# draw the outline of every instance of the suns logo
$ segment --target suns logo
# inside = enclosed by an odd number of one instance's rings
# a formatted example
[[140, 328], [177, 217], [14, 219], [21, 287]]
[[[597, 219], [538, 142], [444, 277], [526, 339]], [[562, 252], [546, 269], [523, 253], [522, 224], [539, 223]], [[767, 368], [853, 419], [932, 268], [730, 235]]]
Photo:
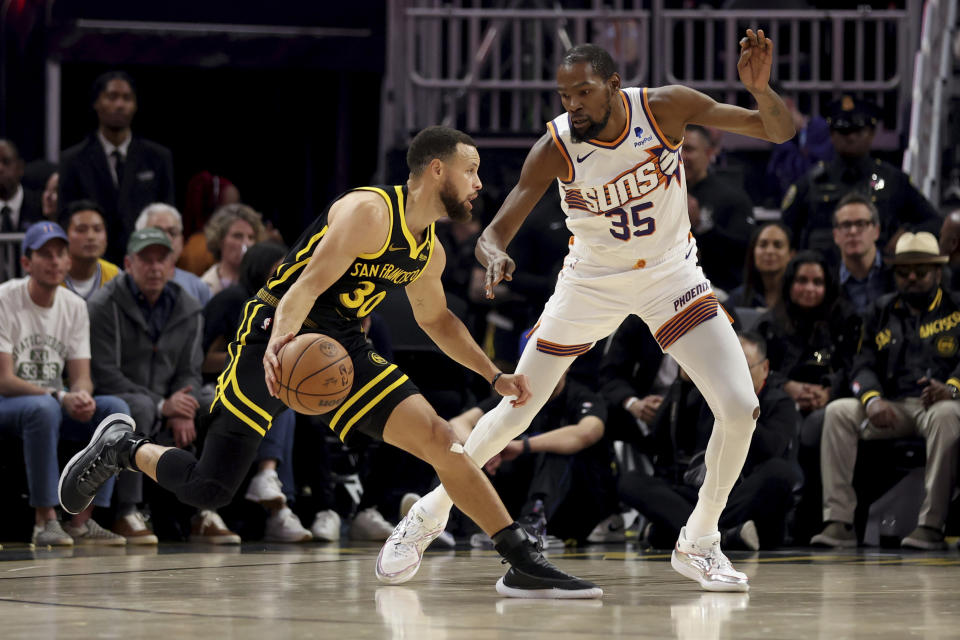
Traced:
[[642, 150], [647, 154], [639, 164], [604, 185], [582, 187], [578, 189], [564, 189], [566, 203], [570, 208], [584, 210], [596, 214], [602, 214], [625, 206], [633, 201], [644, 197], [661, 187], [668, 190], [672, 184], [681, 185], [679, 153], [664, 146], [660, 145]]

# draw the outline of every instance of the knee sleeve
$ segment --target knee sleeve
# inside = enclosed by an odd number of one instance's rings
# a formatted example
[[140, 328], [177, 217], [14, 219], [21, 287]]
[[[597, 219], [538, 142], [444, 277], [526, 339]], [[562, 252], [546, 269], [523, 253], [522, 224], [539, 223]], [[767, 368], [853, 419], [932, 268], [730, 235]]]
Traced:
[[189, 452], [179, 449], [169, 449], [159, 459], [157, 465], [157, 479], [159, 484], [174, 493], [181, 502], [202, 509], [216, 509], [224, 506], [231, 501], [235, 488], [228, 487], [221, 481], [198, 472], [196, 458]]

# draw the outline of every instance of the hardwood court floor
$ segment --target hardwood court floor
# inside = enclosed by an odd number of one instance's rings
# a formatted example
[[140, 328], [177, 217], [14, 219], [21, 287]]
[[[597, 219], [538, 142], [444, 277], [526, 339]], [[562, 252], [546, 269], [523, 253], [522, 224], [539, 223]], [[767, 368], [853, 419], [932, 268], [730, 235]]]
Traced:
[[22, 546], [0, 551], [0, 639], [86, 638], [241, 639], [323, 638], [416, 640], [521, 638], [526, 639], [676, 638], [680, 640], [738, 639], [960, 638], [960, 556], [955, 549], [945, 553], [889, 553], [876, 550], [842, 553], [791, 550], [757, 555], [729, 554], [753, 578], [750, 594], [709, 594], [671, 570], [667, 554], [637, 553], [622, 544], [549, 554], [561, 567], [600, 584], [606, 592], [600, 601], [513, 600], [499, 597], [493, 586], [503, 570], [493, 551], [429, 552], [420, 573], [407, 585], [390, 587], [378, 584], [373, 569], [378, 546], [270, 545], [251, 543], [234, 549], [162, 544], [159, 549], [75, 550], [30, 550]]

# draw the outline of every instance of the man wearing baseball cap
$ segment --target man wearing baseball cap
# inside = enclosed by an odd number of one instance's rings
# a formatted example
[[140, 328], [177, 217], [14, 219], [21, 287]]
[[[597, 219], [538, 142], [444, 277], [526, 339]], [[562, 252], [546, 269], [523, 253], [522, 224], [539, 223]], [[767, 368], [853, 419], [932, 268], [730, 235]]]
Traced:
[[[21, 243], [21, 266], [27, 277], [8, 281], [0, 285], [0, 430], [22, 438], [30, 504], [36, 509], [32, 543], [39, 545], [105, 544], [122, 546], [124, 538], [103, 529], [90, 517], [93, 506], [109, 506], [113, 482], [104, 485], [89, 508], [64, 525], [59, 522], [56, 515], [58, 477], [57, 444], [61, 435], [74, 440], [89, 438], [98, 423], [109, 414], [129, 412], [127, 405], [115, 397], [95, 395], [90, 373], [89, 321], [85, 304], [80, 297], [60, 286], [70, 266], [66, 234], [57, 223], [42, 221], [29, 226]], [[63, 385], [64, 372], [69, 382], [68, 388]]]
[[863, 194], [879, 211], [881, 234], [878, 241], [882, 249], [901, 229], [915, 227], [934, 232], [938, 230], [940, 217], [930, 203], [911, 183], [909, 177], [896, 167], [869, 155], [880, 118], [876, 106], [846, 93], [828, 107], [827, 117], [832, 143], [836, 153], [835, 159], [829, 162], [820, 162], [788, 189], [781, 205], [784, 222], [791, 228], [798, 249], [814, 248], [836, 256], [832, 235], [832, 215], [842, 197], [853, 191]]
[[[139, 430], [160, 442], [183, 448], [193, 447], [197, 436], [195, 423], [200, 411], [202, 348], [202, 306], [172, 280], [174, 270], [171, 241], [167, 233], [153, 226], [132, 232], [128, 241], [123, 273], [100, 288], [88, 300], [92, 331], [93, 376], [98, 388], [114, 394], [126, 401]], [[120, 473], [117, 485], [117, 517], [112, 531], [123, 534], [130, 544], [157, 544], [157, 538], [147, 527], [138, 506], [142, 499], [142, 474], [124, 471]], [[214, 511], [200, 513], [195, 520], [191, 540], [210, 543], [239, 543], [241, 538], [228, 530]]]
[[891, 439], [918, 435], [926, 439], [925, 495], [921, 504], [918, 527], [901, 540], [904, 547], [930, 550], [945, 548], [943, 529], [951, 496], [956, 485], [960, 418], [960, 297], [941, 288], [941, 271], [948, 258], [940, 255], [936, 237], [929, 232], [905, 233], [898, 239], [892, 260], [896, 291], [878, 299], [866, 314], [862, 347], [851, 368], [853, 398], [837, 399], [826, 406], [821, 451], [825, 529], [810, 542], [835, 547], [855, 547], [858, 541], [852, 525], [856, 501], [852, 480], [859, 439]]

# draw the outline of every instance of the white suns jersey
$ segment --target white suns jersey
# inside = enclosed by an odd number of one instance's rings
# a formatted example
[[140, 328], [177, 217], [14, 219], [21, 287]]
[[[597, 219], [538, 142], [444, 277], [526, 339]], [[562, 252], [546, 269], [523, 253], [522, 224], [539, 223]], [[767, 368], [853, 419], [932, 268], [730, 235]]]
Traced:
[[595, 140], [576, 142], [571, 139], [569, 115], [565, 113], [547, 123], [548, 131], [568, 164], [567, 177], [558, 179], [562, 208], [567, 217], [566, 224], [575, 237], [574, 251], [605, 265], [628, 268], [639, 266], [688, 240], [690, 227], [687, 210], [686, 182], [680, 159], [680, 145], [671, 145], [659, 129], [649, 109], [646, 88], [626, 88], [619, 93], [627, 112], [626, 128], [612, 143]]

